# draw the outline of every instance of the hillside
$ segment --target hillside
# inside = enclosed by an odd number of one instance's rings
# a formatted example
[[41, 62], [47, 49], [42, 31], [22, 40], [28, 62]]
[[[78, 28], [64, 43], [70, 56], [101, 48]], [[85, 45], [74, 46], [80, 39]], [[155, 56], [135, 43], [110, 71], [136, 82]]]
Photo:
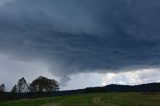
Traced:
[[66, 96], [53, 97], [36, 99], [24, 99], [10, 102], [6, 102], [0, 103], [0, 106], [159, 106], [160, 104], [160, 95], [157, 93], [152, 94], [138, 93], [95, 93], [93, 94], [82, 94], [78, 95]]

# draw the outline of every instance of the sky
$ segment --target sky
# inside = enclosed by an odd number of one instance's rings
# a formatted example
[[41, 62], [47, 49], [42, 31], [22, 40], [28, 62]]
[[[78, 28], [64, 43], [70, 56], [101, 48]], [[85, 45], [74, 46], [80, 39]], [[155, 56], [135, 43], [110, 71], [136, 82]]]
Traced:
[[49, 78], [53, 78], [59, 81], [61, 85], [61, 90], [76, 89], [94, 86], [102, 86], [110, 84], [128, 84], [132, 85], [145, 83], [160, 82], [160, 29], [159, 31], [160, 25], [160, 1], [158, 0], [150, 1], [152, 0], [76, 0], [0, 0], [0, 84], [4, 82], [9, 90], [21, 77], [25, 77], [29, 84], [30, 82], [39, 76], [44, 76]]

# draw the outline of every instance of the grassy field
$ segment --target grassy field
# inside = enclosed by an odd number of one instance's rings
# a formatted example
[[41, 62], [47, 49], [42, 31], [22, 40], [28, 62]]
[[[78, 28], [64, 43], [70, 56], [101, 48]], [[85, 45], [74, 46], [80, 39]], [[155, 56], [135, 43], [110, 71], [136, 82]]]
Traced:
[[24, 99], [15, 101], [7, 102], [0, 103], [0, 106], [160, 106], [160, 95], [158, 94], [149, 94], [151, 95], [140, 93], [99, 93], [97, 94], [86, 94], [69, 96], [55, 97], [44, 98], [34, 99]]

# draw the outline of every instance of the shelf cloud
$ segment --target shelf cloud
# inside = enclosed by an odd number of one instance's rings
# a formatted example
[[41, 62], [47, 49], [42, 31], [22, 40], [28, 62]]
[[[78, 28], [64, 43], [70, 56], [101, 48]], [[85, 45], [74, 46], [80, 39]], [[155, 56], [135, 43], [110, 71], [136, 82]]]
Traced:
[[29, 62], [36, 61], [42, 61], [49, 65], [49, 71], [54, 74], [62, 78], [67, 78], [68, 75], [79, 73], [89, 73], [87, 72], [102, 73], [112, 72], [114, 73], [132, 70], [148, 68], [159, 68], [160, 62], [160, 20], [160, 1], [158, 0], [150, 1], [152, 0], [11, 0], [13, 1], [8, 0], [7, 2], [0, 3], [0, 13], [0, 54], [4, 54], [10, 56], [11, 58]]

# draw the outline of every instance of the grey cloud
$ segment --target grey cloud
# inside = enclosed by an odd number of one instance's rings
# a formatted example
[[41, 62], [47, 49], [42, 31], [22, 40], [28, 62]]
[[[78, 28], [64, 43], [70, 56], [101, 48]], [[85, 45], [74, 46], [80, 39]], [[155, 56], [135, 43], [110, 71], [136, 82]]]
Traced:
[[50, 78], [56, 78], [58, 81], [59, 79], [55, 77], [56, 76], [49, 74], [51, 73], [47, 71], [47, 67], [48, 68], [46, 64], [42, 62], [31, 62], [21, 61], [13, 59], [10, 59], [10, 57], [4, 55], [0, 55], [0, 84], [4, 83], [6, 86], [7, 91], [10, 91], [14, 85], [15, 84], [17, 83], [18, 79], [22, 78], [20, 77], [25, 77], [25, 79], [26, 79], [28, 83], [30, 83], [36, 78], [39, 76], [43, 75], [44, 76]]
[[[10, 55], [15, 58], [21, 59], [25, 61], [43, 61], [50, 65], [50, 71], [59, 76], [63, 77], [72, 74], [77, 73], [96, 72], [100, 73], [105, 72], [119, 72], [127, 69], [159, 67], [160, 61], [160, 22], [160, 1], [158, 0], [153, 1], [149, 0], [99, 0], [61, 0], [14, 0], [3, 5], [0, 9], [0, 53]], [[51, 71], [55, 69], [58, 71]]]

